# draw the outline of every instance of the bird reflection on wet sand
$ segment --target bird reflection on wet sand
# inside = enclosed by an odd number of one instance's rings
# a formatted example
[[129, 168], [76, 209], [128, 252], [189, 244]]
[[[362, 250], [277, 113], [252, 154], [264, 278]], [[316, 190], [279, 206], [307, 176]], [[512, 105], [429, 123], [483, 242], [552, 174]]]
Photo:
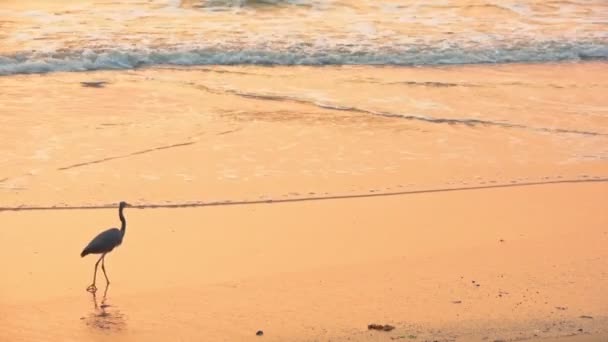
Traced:
[[106, 286], [103, 296], [98, 303], [97, 293], [93, 292], [91, 294], [94, 306], [94, 311], [86, 316], [81, 318], [87, 326], [96, 330], [111, 332], [119, 332], [124, 330], [126, 326], [125, 315], [120, 312], [115, 306], [108, 303], [108, 292], [109, 286]]

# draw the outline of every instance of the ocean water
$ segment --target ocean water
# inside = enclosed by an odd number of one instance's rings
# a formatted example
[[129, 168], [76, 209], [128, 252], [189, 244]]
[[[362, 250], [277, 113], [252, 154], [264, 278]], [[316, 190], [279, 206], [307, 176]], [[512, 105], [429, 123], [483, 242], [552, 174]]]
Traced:
[[82, 1], [3, 0], [0, 11], [0, 199], [4, 208], [47, 206], [104, 206], [124, 198], [139, 205], [162, 205], [269, 201], [535, 183], [606, 180], [608, 175], [608, 4], [605, 0], [551, 1], [459, 1], [285, 0]]
[[0, 12], [0, 75], [65, 71], [128, 69], [152, 65], [342, 65], [347, 64], [370, 65], [426, 65], [603, 60], [608, 59], [608, 5], [604, 0], [524, 1], [473, 0], [399, 1], [354, 0], [350, 1], [320, 0], [278, 0], [254, 1], [236, 0], [68, 1], [10, 1], [4, 1]]

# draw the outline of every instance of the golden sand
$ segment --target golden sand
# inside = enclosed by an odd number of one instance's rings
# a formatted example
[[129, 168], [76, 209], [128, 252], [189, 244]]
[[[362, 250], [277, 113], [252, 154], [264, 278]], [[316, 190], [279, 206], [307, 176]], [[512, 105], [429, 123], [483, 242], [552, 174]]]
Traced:
[[[3, 212], [2, 248], [0, 256], [5, 277], [0, 288], [2, 306], [0, 340], [21, 340], [244, 340], [256, 338], [255, 331], [264, 330], [266, 340], [386, 340], [402, 336], [419, 336], [418, 340], [454, 338], [464, 340], [551, 337], [583, 333], [605, 336], [607, 302], [604, 289], [608, 286], [606, 263], [608, 235], [608, 218], [602, 213], [608, 184], [569, 185], [565, 184], [344, 200], [182, 209], [126, 210], [128, 226], [124, 244], [109, 255], [107, 265], [111, 281], [104, 314], [94, 308], [91, 295], [84, 291], [92, 276], [94, 257], [78, 258], [80, 250], [103, 224], [117, 221], [115, 210], [86, 210]], [[391, 324], [397, 328], [390, 332], [367, 332], [367, 323]]]

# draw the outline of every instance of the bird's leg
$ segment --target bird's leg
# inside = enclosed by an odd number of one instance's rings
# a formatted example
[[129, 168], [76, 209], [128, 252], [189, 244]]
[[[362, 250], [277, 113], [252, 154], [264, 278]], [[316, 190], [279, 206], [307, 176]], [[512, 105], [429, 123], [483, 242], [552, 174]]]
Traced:
[[98, 307], [97, 303], [96, 292], [92, 291], [90, 291], [92, 294], [92, 296], [94, 304], [94, 308], [97, 309]]
[[109, 287], [109, 284], [108, 284], [105, 289], [103, 297], [101, 303], [101, 307], [106, 307], [105, 302], [106, 300]]
[[97, 262], [96, 261], [94, 273], [93, 282], [87, 289], [87, 291], [94, 293], [97, 291], [97, 288], [95, 284], [96, 282], [96, 274], [99, 262], [102, 261], [102, 260], [105, 255], [104, 253]]
[[[105, 253], [102, 257], [102, 270], [106, 279], [107, 285], [107, 286], [111, 283], [110, 282], [107, 276], [105, 268]], [[107, 289], [107, 287], [105, 288]]]

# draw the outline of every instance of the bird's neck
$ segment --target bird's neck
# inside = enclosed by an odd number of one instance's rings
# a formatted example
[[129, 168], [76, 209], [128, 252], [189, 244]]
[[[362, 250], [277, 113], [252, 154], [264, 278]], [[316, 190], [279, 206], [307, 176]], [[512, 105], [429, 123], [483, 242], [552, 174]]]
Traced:
[[123, 210], [122, 206], [119, 210], [119, 216], [121, 223], [121, 232], [123, 237], [126, 231], [126, 220], [123, 214]]

